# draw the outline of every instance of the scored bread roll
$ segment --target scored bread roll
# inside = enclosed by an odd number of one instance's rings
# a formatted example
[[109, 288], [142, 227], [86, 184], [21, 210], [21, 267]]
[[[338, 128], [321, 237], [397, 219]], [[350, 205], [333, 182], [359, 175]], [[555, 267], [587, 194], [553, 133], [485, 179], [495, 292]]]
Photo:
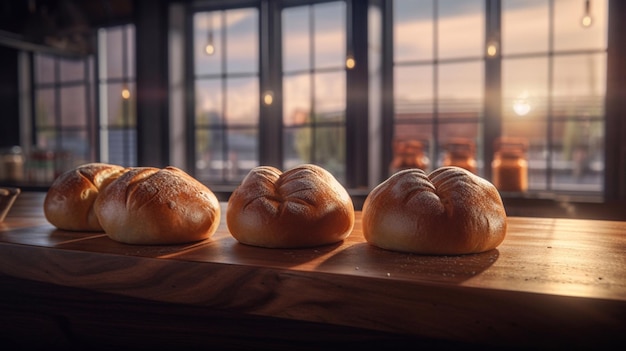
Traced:
[[59, 229], [77, 231], [103, 231], [98, 219], [93, 210], [93, 205], [98, 195], [105, 187], [124, 173], [126, 169], [121, 166], [103, 163], [88, 163], [67, 171], [58, 176], [51, 185], [44, 199], [44, 213], [47, 220]]
[[457, 167], [442, 167], [427, 175], [423, 170], [415, 169], [404, 170], [394, 174], [371, 191], [364, 202], [362, 212], [362, 226], [364, 237], [370, 244], [382, 248], [397, 251], [437, 255], [452, 255], [478, 253], [496, 248], [505, 239], [506, 229], [506, 213], [499, 192], [490, 182], [464, 169]]
[[206, 239], [213, 235], [219, 225], [221, 208], [218, 199], [210, 189], [180, 169], [171, 166], [162, 169], [150, 167], [133, 167], [102, 191], [94, 203], [95, 212], [106, 234], [115, 241], [130, 244], [157, 245], [188, 243]]
[[336, 243], [347, 237], [353, 229], [355, 218], [353, 203], [345, 188], [326, 170], [313, 164], [304, 164], [289, 170], [284, 173], [274, 167], [264, 166], [253, 168], [229, 198], [226, 217], [229, 231], [240, 243], [267, 248], [303, 248]]

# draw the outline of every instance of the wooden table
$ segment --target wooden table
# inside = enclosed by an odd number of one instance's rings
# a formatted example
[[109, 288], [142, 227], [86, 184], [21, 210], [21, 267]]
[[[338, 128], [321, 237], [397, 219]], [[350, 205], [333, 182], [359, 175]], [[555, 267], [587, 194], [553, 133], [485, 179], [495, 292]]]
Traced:
[[[507, 237], [497, 249], [480, 254], [460, 256], [425, 256], [387, 251], [368, 245], [363, 238], [359, 211], [353, 233], [341, 244], [307, 249], [290, 250], [257, 248], [240, 244], [230, 235], [223, 217], [218, 231], [211, 239], [194, 244], [165, 246], [133, 246], [114, 242], [103, 233], [72, 232], [57, 230], [44, 219], [42, 207], [44, 193], [22, 193], [0, 229], [0, 275], [9, 281], [17, 280], [32, 291], [41, 285], [50, 288], [71, 288], [97, 297], [85, 298], [94, 304], [111, 296], [147, 304], [157, 303], [191, 311], [208, 311], [259, 320], [262, 329], [265, 318], [304, 328], [314, 334], [316, 326], [325, 326], [364, 340], [374, 334], [402, 340], [430, 340], [498, 347], [595, 347], [626, 341], [626, 222], [562, 219], [509, 217]], [[53, 294], [51, 303], [63, 299]], [[237, 328], [236, 317], [229, 326]], [[16, 296], [21, 291], [8, 289]]]

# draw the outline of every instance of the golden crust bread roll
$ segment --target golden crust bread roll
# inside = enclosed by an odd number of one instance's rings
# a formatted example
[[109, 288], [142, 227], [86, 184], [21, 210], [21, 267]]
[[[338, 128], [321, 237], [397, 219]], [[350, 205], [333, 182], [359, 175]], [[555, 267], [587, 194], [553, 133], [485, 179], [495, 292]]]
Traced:
[[44, 214], [48, 221], [59, 229], [77, 231], [103, 231], [93, 208], [94, 201], [102, 190], [126, 171], [125, 167], [103, 163], [88, 163], [65, 172], [56, 178], [49, 188], [44, 200]]
[[345, 239], [353, 229], [355, 218], [353, 202], [346, 190], [327, 170], [313, 164], [304, 164], [289, 170], [284, 173], [274, 167], [264, 166], [253, 168], [229, 198], [226, 217], [228, 228], [233, 237], [241, 243], [265, 248], [300, 248], [317, 246], [335, 243]]
[[162, 169], [149, 167], [133, 167], [100, 193], [94, 204], [95, 212], [106, 234], [115, 241], [130, 244], [157, 245], [188, 243], [207, 239], [215, 233], [220, 221], [220, 204], [214, 193], [204, 185], [180, 169], [171, 166]]
[[373, 189], [364, 202], [362, 212], [362, 226], [364, 237], [370, 244], [388, 250], [436, 255], [456, 255], [482, 252], [496, 248], [505, 238], [507, 222], [505, 210], [499, 192], [490, 182], [466, 170], [456, 167], [442, 167], [428, 174], [418, 169], [411, 169], [397, 172]]

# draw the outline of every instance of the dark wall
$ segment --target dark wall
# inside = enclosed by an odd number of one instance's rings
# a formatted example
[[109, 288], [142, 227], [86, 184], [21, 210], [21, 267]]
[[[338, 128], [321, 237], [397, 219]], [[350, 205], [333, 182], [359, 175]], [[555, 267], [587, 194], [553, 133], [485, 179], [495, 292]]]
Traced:
[[0, 46], [0, 148], [16, 145], [20, 144], [19, 135], [20, 137], [19, 122], [19, 103], [18, 80], [18, 52], [14, 49]]

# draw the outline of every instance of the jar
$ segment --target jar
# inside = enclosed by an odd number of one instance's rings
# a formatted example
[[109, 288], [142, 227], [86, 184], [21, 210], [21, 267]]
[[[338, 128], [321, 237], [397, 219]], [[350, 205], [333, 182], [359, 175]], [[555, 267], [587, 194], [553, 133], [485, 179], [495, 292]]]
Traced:
[[445, 166], [454, 166], [463, 168], [475, 174], [477, 171], [477, 165], [475, 157], [475, 146], [472, 141], [464, 139], [456, 139], [447, 143], [445, 147], [446, 153], [442, 165]]
[[528, 188], [528, 163], [526, 155], [527, 143], [525, 139], [519, 138], [499, 138], [495, 144], [495, 152], [492, 164], [492, 169], [493, 183], [496, 188], [501, 191], [516, 192], [525, 192]]
[[390, 172], [391, 174], [404, 169], [417, 168], [428, 172], [430, 164], [430, 160], [424, 152], [423, 144], [417, 140], [402, 140], [400, 141], [396, 141], [394, 149], [394, 156], [390, 166]]
[[0, 154], [0, 180], [4, 181], [13, 182], [19, 182], [23, 180], [24, 176], [24, 158], [22, 152], [21, 146], [14, 146], [9, 148], [2, 150]]

